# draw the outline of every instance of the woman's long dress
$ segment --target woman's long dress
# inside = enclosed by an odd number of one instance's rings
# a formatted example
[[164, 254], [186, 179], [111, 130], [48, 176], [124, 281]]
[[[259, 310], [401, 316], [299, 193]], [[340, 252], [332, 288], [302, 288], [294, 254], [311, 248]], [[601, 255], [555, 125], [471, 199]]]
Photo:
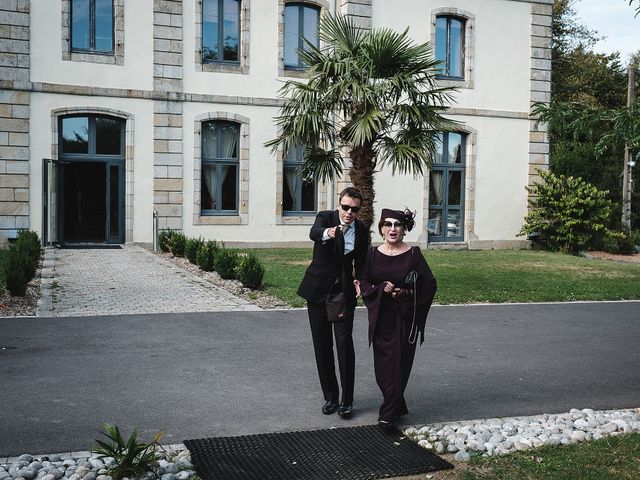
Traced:
[[[414, 246], [408, 251], [396, 256], [385, 255], [374, 247], [370, 247], [366, 263], [360, 280], [363, 299], [368, 310], [369, 326], [369, 343], [373, 345], [375, 377], [383, 396], [383, 402], [379, 411], [379, 420], [391, 422], [400, 416], [408, 413], [404, 393], [413, 363], [418, 333], [421, 345], [424, 340], [424, 329], [427, 315], [436, 291], [436, 281], [419, 248]], [[413, 289], [413, 285], [404, 285], [407, 274], [413, 270], [417, 272], [416, 290], [414, 294], [394, 298], [384, 291], [385, 282], [392, 282], [396, 287]]]

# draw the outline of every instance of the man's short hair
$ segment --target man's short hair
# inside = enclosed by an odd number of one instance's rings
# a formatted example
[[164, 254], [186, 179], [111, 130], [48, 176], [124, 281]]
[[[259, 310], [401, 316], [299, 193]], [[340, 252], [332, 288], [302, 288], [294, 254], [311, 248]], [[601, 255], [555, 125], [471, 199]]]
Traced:
[[340, 192], [339, 197], [339, 201], [340, 199], [341, 201], [344, 196], [352, 197], [351, 198], [360, 200], [361, 205], [363, 202], [363, 196], [362, 194], [357, 188], [353, 187], [347, 187]]

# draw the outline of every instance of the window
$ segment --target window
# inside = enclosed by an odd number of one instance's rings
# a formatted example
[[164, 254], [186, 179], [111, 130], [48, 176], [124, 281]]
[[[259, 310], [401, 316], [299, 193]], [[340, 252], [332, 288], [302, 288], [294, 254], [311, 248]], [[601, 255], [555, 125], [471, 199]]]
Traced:
[[316, 209], [316, 182], [305, 180], [302, 175], [302, 163], [304, 151], [304, 147], [297, 147], [289, 151], [283, 165], [283, 183], [283, 210], [284, 214], [306, 214], [315, 213]]
[[71, 0], [71, 50], [79, 52], [104, 53], [113, 53], [114, 49], [114, 15], [113, 0]]
[[459, 17], [447, 16], [436, 16], [436, 23], [435, 46], [435, 56], [436, 60], [442, 61], [440, 77], [447, 78], [464, 79], [465, 73], [464, 57], [465, 53], [465, 20]]
[[430, 242], [455, 241], [462, 241], [464, 236], [463, 227], [465, 162], [465, 147], [466, 136], [461, 133], [447, 133], [441, 134], [438, 150], [430, 174], [428, 231]]
[[67, 116], [60, 119], [59, 137], [60, 157], [69, 157], [79, 158], [83, 156], [92, 159], [104, 156], [124, 158], [124, 121], [120, 119], [106, 116], [85, 116]]
[[238, 214], [239, 167], [239, 138], [240, 128], [238, 124], [224, 121], [211, 121], [202, 123], [202, 142], [201, 195], [201, 215]]
[[239, 63], [240, 55], [240, 0], [203, 0], [202, 7], [202, 63], [221, 62]]
[[298, 50], [303, 50], [307, 47], [305, 39], [313, 45], [319, 46], [318, 29], [320, 13], [320, 9], [314, 6], [297, 3], [287, 3], [284, 9], [284, 64], [285, 68], [294, 69], [300, 69], [305, 68], [304, 63], [298, 58]]

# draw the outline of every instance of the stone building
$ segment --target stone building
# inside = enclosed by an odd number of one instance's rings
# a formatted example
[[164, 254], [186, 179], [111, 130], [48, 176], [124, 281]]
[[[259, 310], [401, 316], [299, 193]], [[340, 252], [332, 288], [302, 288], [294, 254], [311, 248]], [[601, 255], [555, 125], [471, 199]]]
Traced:
[[550, 70], [551, 0], [449, 0], [446, 4], [433, 0], [0, 0], [0, 241], [12, 238], [21, 227], [36, 230], [49, 243], [152, 243], [155, 211], [158, 227], [180, 229], [188, 235], [223, 240], [229, 244], [280, 245], [308, 242], [308, 230], [317, 210], [336, 208], [336, 194], [346, 183], [345, 177], [326, 184], [306, 183], [297, 172], [299, 157], [294, 151], [286, 159], [264, 147], [264, 142], [277, 136], [274, 121], [280, 102], [276, 94], [283, 80], [305, 74], [296, 54], [302, 36], [313, 40], [319, 19], [326, 13], [338, 12], [352, 16], [364, 27], [406, 29], [416, 42], [433, 41], [436, 56], [445, 61], [440, 83], [459, 87], [448, 115], [463, 123], [459, 132], [443, 135], [441, 151], [430, 173], [422, 179], [382, 172], [376, 176], [376, 207], [416, 208], [418, 226], [407, 239], [414, 242], [482, 248], [518, 246], [524, 241], [517, 234], [527, 210], [526, 187], [549, 162], [546, 132], [535, 130], [529, 115], [531, 102], [550, 100]]

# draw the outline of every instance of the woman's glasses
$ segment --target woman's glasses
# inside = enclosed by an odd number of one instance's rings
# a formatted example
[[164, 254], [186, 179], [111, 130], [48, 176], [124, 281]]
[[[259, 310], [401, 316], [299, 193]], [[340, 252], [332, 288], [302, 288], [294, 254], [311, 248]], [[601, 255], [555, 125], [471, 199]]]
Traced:
[[341, 204], [340, 205], [341, 209], [346, 212], [350, 210], [352, 211], [352, 212], [357, 214], [361, 208], [361, 207], [356, 206], [352, 206]]
[[399, 229], [400, 228], [404, 226], [403, 223], [399, 222], [395, 222], [385, 221], [383, 224], [384, 227], [393, 228]]

